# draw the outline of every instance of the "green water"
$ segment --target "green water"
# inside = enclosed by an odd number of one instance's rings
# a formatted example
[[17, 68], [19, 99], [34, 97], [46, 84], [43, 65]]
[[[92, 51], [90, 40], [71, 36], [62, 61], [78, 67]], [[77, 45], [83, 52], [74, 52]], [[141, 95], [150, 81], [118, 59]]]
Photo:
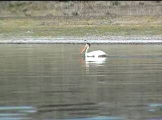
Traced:
[[39, 44], [15, 44], [0, 45], [0, 120], [22, 120], [26, 119], [33, 120], [115, 120], [158, 120], [162, 119], [162, 45], [91, 45], [90, 51], [99, 49], [104, 51], [109, 55], [107, 58], [92, 62], [86, 61], [87, 59], [80, 55], [80, 49], [85, 45], [77, 44], [76, 45], [70, 44], [45, 44], [47, 45]]

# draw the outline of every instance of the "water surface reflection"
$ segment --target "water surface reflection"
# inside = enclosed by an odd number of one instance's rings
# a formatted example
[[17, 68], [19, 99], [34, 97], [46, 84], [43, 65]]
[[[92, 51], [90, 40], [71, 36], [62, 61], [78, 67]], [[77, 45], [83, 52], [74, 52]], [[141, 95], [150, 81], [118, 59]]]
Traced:
[[101, 49], [110, 55], [106, 58], [94, 61], [95, 60], [89, 60], [79, 54], [79, 50], [82, 45], [65, 45], [61, 44], [43, 45], [32, 45], [1, 45], [0, 50], [0, 119], [11, 120], [21, 120], [25, 119], [34, 120], [114, 120], [112, 119], [119, 120], [123, 119], [126, 120], [150, 120], [161, 119], [162, 115], [162, 80], [161, 82], [162, 74], [162, 55], [161, 53], [162, 49], [161, 45], [92, 45], [91, 50]]

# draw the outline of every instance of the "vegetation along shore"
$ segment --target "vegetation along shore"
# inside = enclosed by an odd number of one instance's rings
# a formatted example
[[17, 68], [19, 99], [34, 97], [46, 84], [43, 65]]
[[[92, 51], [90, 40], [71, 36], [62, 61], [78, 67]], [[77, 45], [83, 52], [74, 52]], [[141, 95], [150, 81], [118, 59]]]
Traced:
[[48, 43], [58, 40], [60, 41], [63, 40], [86, 40], [121, 40], [123, 41], [134, 40], [138, 41], [147, 40], [151, 41], [162, 40], [162, 2], [160, 1], [1, 1], [0, 4], [0, 43], [7, 43], [7, 39], [11, 43], [16, 40], [37, 42], [39, 41], [48, 40]]

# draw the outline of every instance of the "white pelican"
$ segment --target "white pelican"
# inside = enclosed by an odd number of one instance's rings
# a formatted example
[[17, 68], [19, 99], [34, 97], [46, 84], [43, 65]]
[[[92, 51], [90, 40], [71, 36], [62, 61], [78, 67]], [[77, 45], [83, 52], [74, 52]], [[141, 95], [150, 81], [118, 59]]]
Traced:
[[87, 43], [81, 52], [81, 55], [85, 50], [85, 57], [96, 57], [94, 58], [99, 57], [106, 57], [108, 55], [106, 53], [100, 50], [94, 51], [87, 53], [89, 48], [90, 48], [90, 44], [88, 43]]

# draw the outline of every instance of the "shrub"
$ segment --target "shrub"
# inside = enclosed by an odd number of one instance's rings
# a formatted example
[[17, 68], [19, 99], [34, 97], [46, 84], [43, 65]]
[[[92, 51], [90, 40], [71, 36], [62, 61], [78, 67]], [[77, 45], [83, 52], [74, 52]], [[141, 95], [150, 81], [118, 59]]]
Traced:
[[120, 2], [118, 1], [111, 1], [111, 5], [116, 6], [120, 5]]

